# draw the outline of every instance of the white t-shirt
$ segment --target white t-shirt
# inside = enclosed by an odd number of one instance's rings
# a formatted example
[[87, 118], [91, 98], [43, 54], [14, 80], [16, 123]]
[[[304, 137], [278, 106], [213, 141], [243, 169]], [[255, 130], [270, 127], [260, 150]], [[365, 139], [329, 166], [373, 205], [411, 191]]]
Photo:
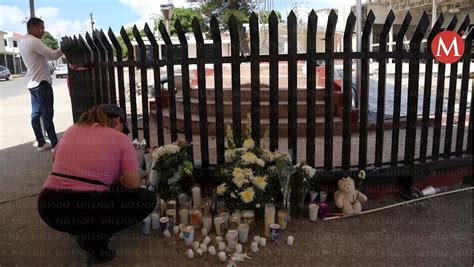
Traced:
[[64, 53], [59, 49], [53, 50], [48, 47], [39, 39], [32, 35], [28, 34], [20, 41], [19, 50], [25, 64], [27, 68], [27, 72], [26, 77], [28, 81], [28, 89], [36, 87], [40, 84], [41, 81], [46, 81], [52, 85], [52, 80], [47, 60], [53, 60], [58, 58]]

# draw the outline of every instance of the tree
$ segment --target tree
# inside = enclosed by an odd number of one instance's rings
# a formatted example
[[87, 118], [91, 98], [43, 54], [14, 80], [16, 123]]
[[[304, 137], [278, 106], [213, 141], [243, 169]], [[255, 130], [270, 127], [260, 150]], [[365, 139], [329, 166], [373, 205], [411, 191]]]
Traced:
[[203, 21], [203, 18], [198, 9], [188, 8], [176, 8], [174, 11], [173, 16], [170, 23], [170, 29], [171, 35], [175, 35], [176, 34], [176, 30], [174, 28], [175, 23], [177, 19], [179, 19], [183, 28], [185, 32], [193, 32], [192, 26], [192, 22], [195, 16], [196, 17], [197, 17], [200, 22], [202, 31], [204, 32], [207, 31], [207, 28]]
[[46, 30], [42, 38], [42, 42], [47, 46], [52, 49], [57, 49], [59, 46], [58, 41], [48, 32]]
[[[117, 40], [120, 45], [122, 49], [122, 56], [123, 58], [127, 57], [128, 50], [122, 37], [119, 33], [116, 37], [117, 37]], [[127, 27], [129, 28], [125, 28], [126, 33], [131, 42], [132, 41], [135, 39], [135, 38], [133, 34], [133, 27]], [[140, 36], [144, 37], [147, 34], [143, 31], [145, 30], [143, 29], [141, 30], [140, 31]]]
[[[269, 23], [269, 17], [271, 13], [270, 11], [263, 11], [259, 13], [259, 15], [262, 19], [263, 23]], [[281, 13], [279, 11], [275, 11], [276, 14], [278, 19], [278, 22], [280, 22], [282, 21], [281, 17], [282, 17]]]

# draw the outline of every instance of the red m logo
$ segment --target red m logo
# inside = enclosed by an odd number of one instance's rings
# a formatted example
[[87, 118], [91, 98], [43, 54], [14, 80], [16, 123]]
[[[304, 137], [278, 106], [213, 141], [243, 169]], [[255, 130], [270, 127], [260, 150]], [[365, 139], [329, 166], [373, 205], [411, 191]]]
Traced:
[[456, 33], [457, 32], [451, 31], [445, 31], [437, 34], [433, 40], [431, 47], [431, 50], [435, 58], [439, 61], [443, 63], [453, 63], [458, 61], [462, 56], [464, 52], [464, 43], [461, 36]]

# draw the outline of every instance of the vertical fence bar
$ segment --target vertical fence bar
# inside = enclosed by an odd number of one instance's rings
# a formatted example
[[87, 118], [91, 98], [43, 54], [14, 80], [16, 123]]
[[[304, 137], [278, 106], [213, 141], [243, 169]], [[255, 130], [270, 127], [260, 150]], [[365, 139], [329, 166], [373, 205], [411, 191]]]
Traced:
[[474, 108], [472, 103], [474, 103], [474, 83], [472, 83], [471, 100], [469, 116], [468, 136], [467, 141], [467, 149], [466, 154], [471, 155], [473, 154], [473, 147], [472, 142], [473, 136], [472, 132], [473, 134], [474, 115], [473, 117], [474, 111], [473, 113]]
[[[432, 84], [433, 57], [432, 53], [428, 53], [428, 58], [426, 59], [425, 72], [424, 95], [423, 106], [423, 110], [422, 127], [420, 143], [420, 149], [419, 158], [420, 162], [426, 162], [428, 135], [430, 115], [431, 96]], [[440, 14], [429, 35], [427, 39], [427, 51], [431, 51], [431, 45], [435, 36], [440, 30], [442, 24], [444, 20], [443, 14]]]
[[[175, 142], [178, 138], [178, 134], [176, 114], [176, 100], [174, 84], [174, 65], [173, 44], [166, 28], [162, 21], [160, 21], [160, 25], [158, 26], [161, 36], [165, 42], [166, 46], [166, 70], [168, 78], [168, 93], [169, 107], [171, 138], [171, 142]], [[189, 82], [189, 69], [181, 70], [181, 74], [184, 80], [186, 74]], [[183, 81], [183, 87], [185, 86]]]
[[[367, 143], [368, 131], [367, 127], [368, 115], [368, 93], [369, 73], [369, 69], [368, 58], [362, 58], [361, 61], [361, 74], [360, 109], [359, 136], [359, 169], [364, 170], [367, 166]], [[369, 51], [369, 39], [373, 24], [375, 20], [374, 14], [371, 9], [367, 16], [362, 36], [362, 41], [361, 52], [367, 55]]]
[[111, 29], [109, 28], [108, 34], [109, 38], [113, 45], [115, 50], [117, 66], [117, 80], [118, 84], [119, 102], [120, 107], [126, 112], [125, 90], [124, 81], [123, 62], [122, 53], [122, 49], [115, 35]]
[[160, 68], [157, 63], [159, 59], [159, 46], [155, 38], [153, 33], [147, 23], [144, 28], [144, 31], [152, 47], [153, 51], [153, 68], [154, 90], [156, 118], [156, 125], [158, 146], [163, 146], [164, 144], [163, 117], [163, 111], [161, 94], [162, 92], [161, 83]]
[[241, 104], [240, 81], [240, 42], [239, 35], [238, 22], [236, 18], [232, 15], [229, 20], [229, 28], [231, 40], [231, 47], [232, 85], [232, 96], [233, 118], [233, 135], [236, 147], [241, 147], [242, 143], [242, 137], [241, 114]]
[[214, 71], [215, 104], [216, 124], [216, 138], [217, 160], [217, 164], [221, 164], [225, 163], [224, 140], [224, 125], [223, 102], [223, 84], [222, 61], [222, 46], [221, 35], [218, 21], [216, 16], [212, 16], [210, 23], [213, 42], [213, 49]]
[[[192, 128], [193, 126], [191, 110], [190, 94], [189, 61], [188, 49], [188, 45], [184, 30], [179, 19], [177, 19], [174, 26], [180, 42], [181, 52], [181, 59], [182, 81], [182, 89], [184, 113], [184, 122], [185, 138], [186, 142], [191, 143], [193, 139], [192, 132]], [[188, 149], [188, 153], [193, 156], [193, 147], [189, 145]], [[203, 141], [206, 146], [207, 144], [207, 140], [200, 140], [202, 147]], [[203, 161], [207, 159], [202, 158]]]
[[[88, 89], [80, 85], [79, 73], [73, 69], [69, 68], [68, 73], [68, 77], [70, 85], [69, 89], [70, 91], [71, 102], [73, 117], [73, 121], [77, 122], [80, 116], [83, 102], [85, 98], [83, 93]], [[74, 46], [70, 45], [70, 38], [63, 38], [61, 44], [61, 51], [66, 55], [68, 64], [77, 64], [81, 62], [81, 58], [83, 53], [77, 44], [74, 44]]]
[[103, 104], [102, 99], [102, 94], [100, 78], [100, 71], [98, 66], [97, 65], [100, 61], [99, 56], [99, 52], [92, 38], [89, 33], [86, 33], [86, 41], [91, 50], [92, 59], [95, 65], [92, 69], [92, 82], [94, 90], [95, 100], [95, 104], [98, 105]]
[[124, 28], [122, 26], [120, 33], [124, 42], [127, 47], [127, 57], [129, 65], [128, 67], [129, 73], [129, 82], [130, 104], [131, 110], [132, 132], [132, 139], [139, 139], [138, 132], [137, 108], [136, 99], [136, 89], [135, 72], [135, 68], [136, 64], [134, 54], [134, 49], [128, 36]]
[[[382, 166], [383, 161], [384, 139], [385, 110], [385, 100], [386, 78], [386, 59], [382, 57], [379, 61], [378, 86], [377, 101], [377, 112], [375, 150], [375, 166], [378, 167]], [[387, 47], [387, 37], [391, 32], [390, 30], [394, 21], [395, 15], [391, 9], [387, 16], [381, 33], [379, 37], [379, 53], [386, 53]]]
[[328, 19], [326, 32], [325, 39], [325, 52], [327, 56], [325, 64], [325, 121], [324, 144], [324, 170], [331, 170], [333, 166], [333, 137], [334, 131], [333, 127], [334, 109], [334, 88], [333, 84], [334, 74], [334, 60], [333, 56], [334, 46], [334, 37], [335, 29], [337, 21], [337, 16], [334, 10], [331, 10]]
[[195, 17], [192, 22], [193, 30], [196, 42], [197, 67], [198, 73], [198, 88], [199, 110], [199, 125], [200, 135], [202, 168], [207, 168], [209, 165], [209, 152], [208, 141], [207, 112], [206, 89], [206, 73], [204, 57], [205, 57], [204, 48], [204, 41], [202, 32], [199, 20]]
[[[448, 105], [447, 116], [445, 137], [444, 148], [444, 158], [449, 159], [451, 154], [451, 149], [453, 130], [454, 117], [456, 96], [457, 75], [458, 63], [456, 62], [451, 64], [450, 65], [450, 74], [448, 100]], [[468, 14], [460, 25], [458, 29], [458, 34], [462, 35], [468, 26], [470, 21], [469, 19], [469, 15]], [[472, 45], [467, 46], [473, 46]]]
[[99, 70], [99, 76], [101, 92], [101, 102], [104, 103], [110, 103], [109, 96], [109, 88], [107, 78], [108, 80], [107, 67], [105, 66], [106, 62], [106, 52], [105, 47], [101, 42], [98, 30], [96, 30], [92, 32], [93, 41], [96, 46], [99, 53], [99, 59], [100, 63]]
[[297, 113], [298, 113], [297, 106], [297, 63], [296, 59], [297, 51], [297, 35], [296, 37], [297, 29], [297, 19], [295, 13], [291, 11], [287, 19], [288, 41], [288, 152], [292, 159], [294, 165], [297, 161], [297, 122], [298, 118]]
[[424, 12], [417, 26], [413, 36], [410, 42], [410, 52], [414, 53], [414, 55], [409, 62], [409, 76], [408, 93], [407, 116], [406, 136], [405, 143], [405, 153], [404, 158], [405, 164], [410, 166], [410, 170], [414, 172], [414, 167], [416, 139], [416, 126], [417, 118], [419, 82], [419, 63], [420, 45], [422, 40], [429, 25], [429, 20], [428, 15]]
[[251, 48], [251, 106], [252, 138], [255, 142], [256, 146], [260, 146], [260, 67], [260, 63], [259, 59], [260, 53], [260, 45], [259, 32], [258, 17], [256, 13], [252, 12], [249, 20], [250, 26]]
[[[138, 45], [140, 58], [139, 65], [140, 69], [141, 83], [142, 108], [143, 124], [143, 130], [144, 138], [146, 142], [146, 147], [150, 147], [150, 135], [149, 120], [148, 97], [148, 88], [147, 69], [146, 65], [147, 61], [146, 52], [146, 47], [138, 29], [135, 24], [132, 31], [136, 41]], [[144, 25], [147, 26], [147, 24]]]
[[116, 91], [115, 76], [115, 72], [113, 64], [114, 63], [113, 50], [110, 44], [110, 43], [102, 30], [100, 30], [100, 39], [104, 46], [107, 54], [108, 76], [109, 87], [108, 88], [110, 99], [109, 98], [110, 103], [115, 104], [117, 103]]
[[[343, 66], [343, 124], [342, 159], [342, 169], [345, 171], [344, 176], [348, 175], [347, 171], [350, 169], [351, 149], [351, 136], [352, 122], [351, 118], [352, 114], [352, 59], [348, 58], [344, 59]], [[356, 16], [351, 11], [347, 19], [346, 26], [343, 39], [344, 52], [349, 53], [352, 51], [352, 37], [356, 21]]]
[[270, 83], [269, 87], [270, 95], [270, 138], [270, 150], [273, 151], [278, 150], [279, 133], [278, 100], [279, 75], [278, 46], [278, 18], [275, 12], [273, 10], [269, 17], [269, 52], [270, 60], [269, 64], [270, 70]]
[[[445, 75], [445, 64], [438, 61], [438, 73], [437, 82], [436, 101], [434, 125], [433, 133], [432, 152], [432, 160], [437, 161], [439, 156], [440, 144], [441, 133], [443, 110], [444, 91]], [[446, 30], [451, 31], [453, 30], [457, 23], [457, 18], [455, 14], [450, 22], [446, 29]]]
[[315, 167], [315, 158], [316, 150], [315, 152], [316, 142], [315, 143], [316, 135], [316, 105], [315, 107], [316, 99], [316, 61], [315, 57], [316, 49], [317, 22], [318, 18], [314, 10], [312, 10], [308, 18], [307, 41], [307, 52], [308, 56], [307, 63], [307, 117], [306, 140], [307, 143], [306, 148], [306, 163], [312, 167]]
[[[175, 91], [174, 74], [174, 56], [173, 45], [170, 38], [165, 26], [162, 21], [160, 21], [159, 28], [160, 33], [166, 45], [166, 56], [167, 68], [168, 88], [169, 110], [170, 125], [171, 137], [172, 142], [176, 141], [178, 136], [177, 131], [176, 105]], [[187, 69], [182, 70], [182, 77], [183, 81], [189, 81], [189, 68], [185, 68]], [[185, 86], [183, 82], [183, 91]]]
[[399, 139], [400, 125], [401, 96], [402, 92], [401, 88], [402, 78], [402, 68], [403, 66], [402, 55], [404, 44], [405, 35], [410, 25], [412, 17], [408, 11], [397, 34], [396, 39], [396, 47], [395, 70], [394, 93], [393, 116], [392, 129], [391, 162], [391, 166], [398, 166]]
[[[456, 143], [456, 156], [461, 158], [463, 151], [463, 146], [465, 126], [466, 113], [466, 109], [468, 93], [469, 88], [468, 87], [470, 71], [470, 62], [472, 58], [472, 44], [474, 32], [474, 28], [473, 27], [466, 36], [465, 41], [465, 49], [464, 53], [462, 74], [461, 87], [461, 91], [459, 107], [458, 125]], [[472, 109], [473, 102], [471, 100], [470, 105]], [[472, 112], [470, 116], [472, 120]], [[474, 93], [471, 90], [471, 95]]]
[[74, 42], [79, 45], [79, 46], [84, 52], [84, 61], [89, 63], [90, 67], [85, 71], [85, 76], [87, 87], [87, 108], [82, 111], [83, 112], [94, 106], [98, 104], [96, 101], [97, 98], [95, 89], [94, 88], [93, 69], [92, 67], [94, 63], [92, 53], [92, 51], [82, 36], [79, 36], [79, 39], [78, 39]]

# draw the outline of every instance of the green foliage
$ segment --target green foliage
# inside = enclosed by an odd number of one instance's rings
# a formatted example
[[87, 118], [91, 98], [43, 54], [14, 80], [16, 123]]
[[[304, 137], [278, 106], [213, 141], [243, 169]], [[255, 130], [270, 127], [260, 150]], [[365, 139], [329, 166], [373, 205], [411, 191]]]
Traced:
[[[270, 11], [263, 11], [259, 13], [259, 15], [262, 19], [263, 23], [269, 23], [269, 17], [271, 13]], [[282, 20], [282, 16], [280, 12], [276, 11], [274, 12], [276, 13], [278, 20], [278, 22], [281, 22]]]
[[170, 27], [171, 35], [176, 35], [176, 31], [174, 28], [175, 23], [177, 19], [179, 19], [183, 28], [185, 32], [193, 32], [192, 26], [192, 22], [195, 16], [200, 22], [201, 28], [203, 32], [207, 31], [207, 28], [203, 21], [203, 18], [201, 14], [198, 9], [188, 8], [176, 8], [174, 11], [173, 16], [171, 20]]
[[[117, 40], [120, 45], [122, 49], [122, 57], [125, 58], [127, 57], [128, 51], [127, 47], [121, 35], [119, 34], [117, 34]], [[128, 37], [132, 42], [135, 38], [133, 34], [133, 27], [127, 27], [129, 28], [125, 28], [126, 33]], [[140, 31], [140, 36], [144, 37], [145, 36], [146, 38], [146, 35], [143, 29], [141, 30]]]
[[58, 41], [48, 32], [46, 30], [42, 38], [42, 42], [47, 46], [52, 49], [57, 49], [59, 46]]

